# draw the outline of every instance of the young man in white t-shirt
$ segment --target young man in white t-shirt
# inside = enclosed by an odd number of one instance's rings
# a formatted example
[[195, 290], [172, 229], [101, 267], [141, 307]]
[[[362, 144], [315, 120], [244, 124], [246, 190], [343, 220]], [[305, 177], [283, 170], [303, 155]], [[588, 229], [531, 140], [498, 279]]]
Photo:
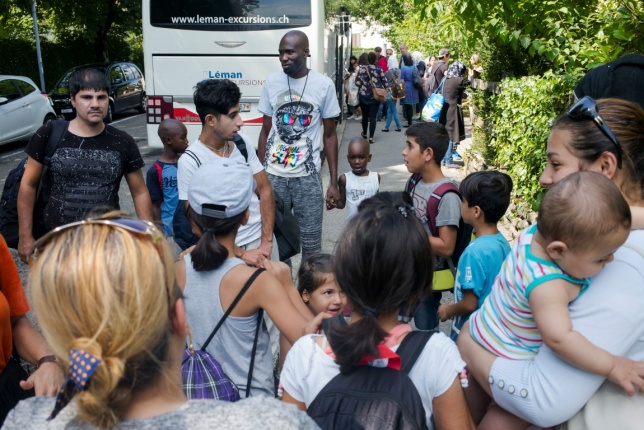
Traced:
[[[178, 182], [179, 200], [186, 203], [191, 178], [200, 165], [214, 158], [224, 157], [234, 159], [251, 166], [258, 196], [254, 194], [249, 207], [250, 215], [249, 222], [240, 227], [236, 239], [236, 255], [250, 265], [258, 266], [263, 259], [279, 260], [277, 245], [273, 243], [273, 231], [275, 212], [274, 195], [264, 170], [256, 155], [250, 140], [239, 132], [243, 124], [240, 114], [239, 103], [241, 92], [236, 84], [226, 79], [210, 79], [197, 83], [194, 95], [195, 106], [202, 122], [202, 130], [198, 139], [190, 144], [187, 151], [178, 160]], [[239, 134], [245, 140], [248, 154], [247, 162], [232, 140]]]
[[282, 199], [287, 207], [292, 207], [300, 228], [303, 260], [309, 255], [321, 251], [323, 196], [321, 176], [320, 140], [323, 140], [331, 180], [326, 195], [327, 210], [333, 208], [339, 198], [337, 179], [337, 160], [338, 146], [335, 119], [341, 112], [333, 83], [328, 77], [307, 68], [306, 62], [309, 52], [307, 35], [300, 31], [289, 31], [281, 40], [279, 47], [280, 60], [283, 70], [268, 76], [257, 108], [263, 115], [263, 124], [258, 143], [258, 157], [264, 164], [273, 189]]

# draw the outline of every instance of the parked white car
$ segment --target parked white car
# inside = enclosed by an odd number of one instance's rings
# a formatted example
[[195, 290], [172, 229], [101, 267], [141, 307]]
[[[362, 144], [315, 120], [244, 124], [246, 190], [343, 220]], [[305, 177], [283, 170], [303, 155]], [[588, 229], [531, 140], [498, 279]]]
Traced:
[[56, 115], [48, 96], [40, 91], [36, 84], [29, 78], [21, 76], [0, 75], [0, 145], [20, 140], [28, 139], [45, 123], [56, 119]]

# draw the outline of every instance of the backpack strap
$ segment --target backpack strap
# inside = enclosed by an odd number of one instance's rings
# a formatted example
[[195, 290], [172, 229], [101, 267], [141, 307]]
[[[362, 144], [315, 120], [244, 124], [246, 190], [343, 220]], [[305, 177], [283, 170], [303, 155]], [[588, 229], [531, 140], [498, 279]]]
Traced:
[[184, 152], [184, 154], [188, 155], [190, 157], [196, 162], [198, 168], [199, 167], [201, 166], [201, 162], [197, 155], [195, 153], [188, 149], [187, 148]]
[[431, 232], [434, 237], [438, 237], [438, 229], [436, 224], [436, 220], [438, 213], [439, 204], [444, 195], [449, 192], [455, 192], [461, 200], [461, 196], [458, 188], [453, 182], [445, 182], [436, 188], [427, 201], [427, 209], [425, 217], [422, 221], [427, 223]]
[[247, 163], [248, 161], [248, 153], [246, 143], [243, 137], [238, 134], [233, 138], [233, 140], [234, 144], [238, 147], [237, 148], [244, 157]]
[[422, 174], [420, 173], [414, 173], [408, 180], [405, 186], [405, 192], [409, 193], [410, 194], [412, 193], [416, 185], [422, 178]]
[[162, 171], [163, 169], [159, 162], [155, 162], [154, 165], [157, 171], [159, 186], [161, 193], [160, 203], [164, 202], [163, 201], [163, 178]]
[[415, 363], [425, 347], [430, 338], [436, 333], [435, 329], [431, 331], [413, 331], [407, 334], [399, 346], [396, 352], [400, 357], [402, 365], [401, 370], [408, 374], [409, 374]]
[[51, 162], [51, 160], [55, 152], [66, 132], [68, 128], [69, 122], [65, 120], [55, 120], [52, 124], [51, 132], [47, 141], [45, 151], [45, 157], [43, 161], [43, 166], [39, 183], [36, 196], [36, 202], [42, 196], [42, 201], [47, 203], [49, 190], [48, 177], [48, 172]]
[[207, 347], [219, 329], [227, 318], [257, 277], [266, 269], [263, 268], [258, 268], [250, 277], [246, 282], [240, 291], [226, 311], [213, 330], [201, 348], [201, 351], [205, 351]]

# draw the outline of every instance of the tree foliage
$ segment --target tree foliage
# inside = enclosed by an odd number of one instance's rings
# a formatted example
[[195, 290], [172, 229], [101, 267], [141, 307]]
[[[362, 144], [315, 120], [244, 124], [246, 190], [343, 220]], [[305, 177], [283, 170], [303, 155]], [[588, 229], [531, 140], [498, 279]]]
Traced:
[[[80, 39], [85, 41], [90, 45], [92, 61], [105, 61], [110, 59], [108, 36], [115, 35], [122, 39], [135, 38], [141, 34], [141, 0], [86, 0], [82, 1], [70, 0], [37, 0], [36, 5], [41, 33], [49, 35], [53, 40], [66, 43]], [[18, 38], [33, 39], [33, 23], [31, 17], [31, 0], [0, 0], [0, 38]]]
[[447, 0], [436, 2], [425, 0], [413, 0], [422, 17], [439, 18], [443, 24], [443, 32], [453, 25], [460, 26], [463, 21], [468, 24], [463, 38], [465, 46], [476, 47], [477, 41], [487, 39], [501, 46], [509, 46], [515, 51], [522, 52], [539, 61], [548, 61], [554, 71], [571, 72], [584, 70], [615, 59], [628, 52], [644, 52], [644, 1], [614, 0], [598, 0], [582, 2], [575, 0], [554, 0], [546, 1], [524, 0]]

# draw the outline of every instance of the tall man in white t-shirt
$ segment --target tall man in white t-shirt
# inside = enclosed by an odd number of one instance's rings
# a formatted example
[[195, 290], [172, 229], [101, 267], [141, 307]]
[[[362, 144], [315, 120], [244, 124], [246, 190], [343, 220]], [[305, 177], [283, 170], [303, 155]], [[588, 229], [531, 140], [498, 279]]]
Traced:
[[[185, 153], [178, 160], [178, 184], [179, 200], [186, 204], [191, 178], [200, 165], [214, 158], [225, 157], [247, 164], [251, 167], [256, 184], [256, 193], [252, 197], [249, 208], [250, 216], [249, 221], [240, 227], [236, 237], [236, 255], [244, 260], [248, 265], [258, 266], [265, 257], [275, 261], [279, 260], [277, 245], [273, 243], [273, 229], [275, 213], [274, 195], [263, 167], [256, 155], [251, 141], [239, 131], [244, 124], [241, 118], [239, 104], [241, 93], [237, 85], [228, 79], [209, 79], [196, 84], [194, 95], [194, 103], [202, 123], [202, 130], [198, 139], [190, 144]], [[248, 156], [247, 161], [232, 140], [238, 134], [245, 140]]]
[[336, 95], [335, 87], [331, 79], [306, 67], [309, 54], [309, 44], [307, 36], [302, 31], [289, 31], [281, 40], [279, 47], [279, 56], [283, 71], [270, 75], [264, 85], [258, 108], [263, 115], [263, 124], [258, 143], [258, 156], [263, 162], [274, 192], [280, 196], [288, 207], [292, 207], [300, 227], [302, 248], [302, 259], [321, 250], [323, 202], [323, 193], [321, 177], [320, 140], [323, 139], [330, 175], [330, 183], [326, 195], [326, 208], [333, 208], [339, 199], [337, 180], [337, 160], [338, 146], [335, 119], [341, 112]]

